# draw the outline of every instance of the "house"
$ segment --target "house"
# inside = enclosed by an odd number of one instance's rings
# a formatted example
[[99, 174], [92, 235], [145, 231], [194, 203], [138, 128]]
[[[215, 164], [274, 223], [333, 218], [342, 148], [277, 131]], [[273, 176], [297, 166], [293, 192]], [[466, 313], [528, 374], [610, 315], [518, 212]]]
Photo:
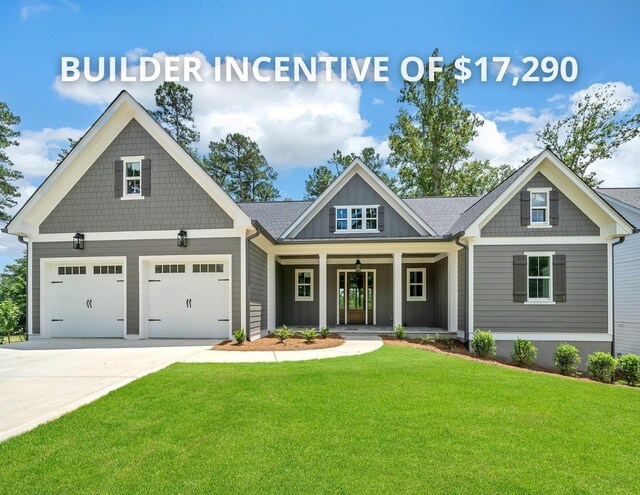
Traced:
[[[629, 353], [640, 354], [640, 234], [636, 233], [634, 235], [624, 238], [624, 242], [614, 248], [614, 314], [615, 318], [613, 355], [623, 355]], [[640, 226], [640, 188], [601, 188], [597, 190], [600, 195], [635, 226]]]
[[401, 199], [357, 159], [314, 201], [236, 204], [127, 92], [122, 92], [5, 228], [8, 233], [28, 238], [28, 324], [31, 337], [230, 338], [233, 329], [243, 327], [254, 340], [279, 325], [373, 329], [403, 324], [411, 329], [435, 329], [451, 332], [468, 343], [475, 328], [493, 329], [500, 355], [508, 356], [517, 337], [535, 341], [542, 364], [549, 364], [553, 350], [561, 341], [575, 344], [584, 355], [597, 350], [610, 352], [613, 338], [612, 244], [632, 232], [632, 225], [548, 151], [541, 152], [483, 198], [465, 197]]

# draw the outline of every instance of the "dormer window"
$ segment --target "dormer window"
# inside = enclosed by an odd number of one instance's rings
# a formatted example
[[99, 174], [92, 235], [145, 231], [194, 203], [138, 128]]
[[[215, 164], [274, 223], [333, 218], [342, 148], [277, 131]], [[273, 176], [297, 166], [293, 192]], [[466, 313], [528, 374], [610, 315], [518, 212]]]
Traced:
[[335, 210], [336, 214], [335, 216], [336, 220], [335, 233], [372, 232], [379, 232], [378, 225], [378, 205], [364, 205], [362, 206], [337, 206]]
[[143, 198], [142, 193], [142, 162], [145, 157], [140, 156], [136, 157], [123, 157], [122, 159], [124, 167], [123, 180], [123, 198], [130, 199], [139, 199]]
[[549, 195], [550, 189], [546, 188], [540, 188], [538, 189], [529, 189], [530, 197], [530, 226], [534, 227], [537, 226], [550, 226], [549, 217]]

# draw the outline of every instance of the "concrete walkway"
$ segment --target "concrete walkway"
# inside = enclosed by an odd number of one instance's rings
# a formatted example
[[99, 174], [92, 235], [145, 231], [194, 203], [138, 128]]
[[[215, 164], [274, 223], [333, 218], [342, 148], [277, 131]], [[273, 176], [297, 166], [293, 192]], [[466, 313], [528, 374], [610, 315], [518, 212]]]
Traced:
[[340, 346], [324, 349], [289, 351], [233, 351], [211, 350], [201, 351], [181, 360], [181, 362], [198, 363], [233, 363], [268, 362], [301, 361], [358, 355], [375, 351], [384, 344], [379, 336], [344, 335], [345, 342]]
[[208, 349], [220, 341], [216, 340], [135, 340], [113, 339], [36, 339], [25, 342], [0, 346], [0, 441], [26, 431], [86, 404], [138, 378]]

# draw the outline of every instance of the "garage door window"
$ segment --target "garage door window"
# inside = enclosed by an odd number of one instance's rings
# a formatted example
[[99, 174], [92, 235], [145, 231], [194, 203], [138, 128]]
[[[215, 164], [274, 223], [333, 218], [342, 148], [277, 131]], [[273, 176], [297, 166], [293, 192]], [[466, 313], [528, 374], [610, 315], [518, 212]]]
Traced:
[[107, 274], [122, 274], [122, 266], [118, 265], [103, 265], [99, 266], [94, 266], [93, 271], [94, 275]]
[[86, 274], [86, 267], [84, 266], [68, 266], [64, 267], [60, 266], [62, 267], [58, 267], [58, 275], [82, 275]]
[[165, 264], [163, 265], [155, 265], [155, 273], [185, 273], [185, 264]]
[[224, 264], [193, 264], [193, 273], [224, 273]]

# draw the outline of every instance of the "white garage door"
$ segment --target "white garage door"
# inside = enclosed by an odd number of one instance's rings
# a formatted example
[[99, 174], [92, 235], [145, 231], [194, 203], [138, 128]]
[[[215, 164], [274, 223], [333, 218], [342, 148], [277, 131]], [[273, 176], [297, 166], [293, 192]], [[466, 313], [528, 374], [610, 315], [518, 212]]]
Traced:
[[103, 263], [49, 264], [49, 285], [47, 289], [47, 302], [51, 337], [124, 337], [124, 272], [122, 263], [101, 262]]
[[149, 338], [229, 338], [230, 305], [229, 292], [231, 282], [228, 262], [161, 262], [151, 262], [147, 267], [147, 306]]

